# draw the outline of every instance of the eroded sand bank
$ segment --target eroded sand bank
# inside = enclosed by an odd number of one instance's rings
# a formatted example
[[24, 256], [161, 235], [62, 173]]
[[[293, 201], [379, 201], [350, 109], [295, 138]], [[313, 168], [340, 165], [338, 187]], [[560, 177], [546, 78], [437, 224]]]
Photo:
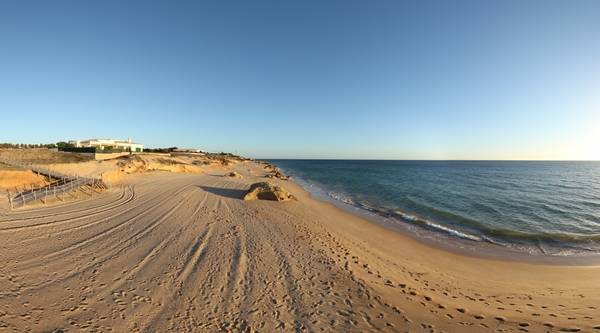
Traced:
[[332, 331], [339, 332], [387, 331], [392, 332], [497, 332], [578, 330], [589, 332], [600, 331], [600, 268], [548, 266], [496, 261], [461, 256], [434, 249], [342, 211], [329, 204], [313, 200], [299, 187], [290, 181], [270, 180], [289, 190], [297, 199], [286, 202], [243, 201], [244, 190], [252, 183], [265, 180], [263, 166], [244, 161], [228, 169], [242, 174], [242, 178], [223, 177], [221, 171], [192, 174], [181, 174], [158, 172], [130, 176], [124, 188], [116, 187], [98, 199], [0, 214], [0, 331], [13, 332], [93, 331], [100, 332]]

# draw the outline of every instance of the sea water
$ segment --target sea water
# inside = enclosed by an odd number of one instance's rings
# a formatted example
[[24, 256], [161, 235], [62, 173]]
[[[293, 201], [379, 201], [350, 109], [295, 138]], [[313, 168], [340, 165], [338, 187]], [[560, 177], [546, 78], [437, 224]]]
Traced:
[[294, 178], [310, 191], [324, 193], [331, 199], [380, 216], [391, 222], [404, 224], [417, 231], [426, 229], [430, 234], [459, 239], [464, 243], [486, 243], [529, 253], [556, 256], [563, 256], [600, 253], [600, 162], [524, 161], [408, 161], [346, 160], [268, 160]]

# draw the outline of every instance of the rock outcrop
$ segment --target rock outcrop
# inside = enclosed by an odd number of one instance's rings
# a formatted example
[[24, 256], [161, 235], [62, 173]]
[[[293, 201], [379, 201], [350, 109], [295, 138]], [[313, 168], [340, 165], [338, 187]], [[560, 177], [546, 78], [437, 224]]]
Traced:
[[294, 198], [291, 194], [281, 187], [272, 184], [268, 182], [261, 182], [257, 183], [254, 183], [247, 192], [244, 197], [244, 200], [253, 200], [258, 199], [263, 200], [282, 201], [286, 201], [290, 200]]
[[283, 180], [288, 180], [289, 178], [290, 177], [284, 174], [278, 170], [273, 171], [275, 172], [266, 175], [265, 177], [270, 178], [277, 178]]
[[243, 178], [243, 176], [237, 172], [233, 171], [228, 173], [224, 176], [232, 178], [241, 179]]

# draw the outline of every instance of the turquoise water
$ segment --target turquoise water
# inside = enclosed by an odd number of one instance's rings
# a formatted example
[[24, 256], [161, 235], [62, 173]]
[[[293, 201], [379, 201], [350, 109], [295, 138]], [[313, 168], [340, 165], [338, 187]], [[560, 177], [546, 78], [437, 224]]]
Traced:
[[470, 242], [484, 242], [529, 252], [553, 255], [564, 255], [588, 253], [600, 253], [600, 162], [477, 161], [398, 161], [344, 160], [269, 160], [293, 177], [310, 190], [323, 192], [330, 198], [379, 215], [397, 222]]

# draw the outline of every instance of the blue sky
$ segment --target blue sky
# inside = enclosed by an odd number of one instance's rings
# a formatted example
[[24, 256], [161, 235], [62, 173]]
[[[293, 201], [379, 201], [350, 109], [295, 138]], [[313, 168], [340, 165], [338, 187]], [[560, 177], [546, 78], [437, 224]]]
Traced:
[[149, 146], [176, 146], [235, 152], [254, 157], [428, 159], [600, 159], [600, 1], [386, 1], [138, 1], [2, 1], [0, 5], [0, 142], [54, 142], [68, 139], [96, 137], [130, 137]]

